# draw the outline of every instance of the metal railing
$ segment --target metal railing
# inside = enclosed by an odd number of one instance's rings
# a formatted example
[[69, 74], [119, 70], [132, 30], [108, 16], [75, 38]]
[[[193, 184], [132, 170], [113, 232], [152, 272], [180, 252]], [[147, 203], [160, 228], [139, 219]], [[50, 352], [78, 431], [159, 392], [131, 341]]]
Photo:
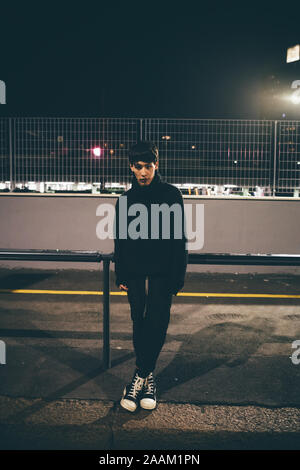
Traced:
[[0, 118], [0, 190], [34, 190], [39, 192], [72, 191], [96, 192], [121, 191], [128, 188], [131, 176], [127, 157], [129, 148], [140, 139], [151, 140], [158, 144], [160, 155], [160, 172], [170, 183], [175, 184], [186, 194], [250, 195], [269, 196], [298, 196], [300, 188], [300, 121], [243, 120], [217, 119], [154, 119], [114, 118]]
[[113, 258], [113, 254], [104, 254], [94, 251], [82, 251], [60, 250], [32, 250], [2, 249], [0, 251], [0, 260], [36, 261], [48, 261], [71, 262], [103, 262], [103, 343], [103, 361], [104, 369], [111, 368], [110, 351], [110, 319], [109, 296], [110, 287], [109, 284], [109, 270], [110, 262]]
[[[105, 370], [111, 367], [110, 336], [110, 262], [114, 262], [114, 253], [106, 254], [94, 251], [49, 250], [32, 250], [0, 249], [0, 260], [36, 261], [87, 262], [103, 262], [103, 340], [103, 367]], [[188, 254], [188, 264], [232, 265], [245, 265], [300, 266], [300, 255], [270, 254], [225, 254], [219, 253], [215, 254], [209, 253], [199, 254]]]

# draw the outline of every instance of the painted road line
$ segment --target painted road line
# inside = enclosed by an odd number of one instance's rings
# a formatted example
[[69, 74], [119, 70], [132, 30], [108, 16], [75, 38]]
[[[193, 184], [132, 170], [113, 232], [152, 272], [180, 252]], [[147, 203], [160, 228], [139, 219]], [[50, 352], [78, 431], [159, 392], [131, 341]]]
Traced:
[[223, 293], [197, 293], [192, 292], [188, 293], [178, 293], [177, 296], [181, 296], [212, 297], [230, 297], [249, 298], [300, 298], [300, 295], [296, 295], [272, 294], [255, 294]]
[[42, 290], [20, 289], [0, 289], [0, 293], [7, 293], [28, 294], [52, 294], [73, 295], [103, 295], [103, 291], [80, 291], [58, 290]]
[[[248, 298], [300, 298], [300, 293], [299, 295], [287, 294], [253, 294], [231, 293], [210, 293], [188, 292], [179, 292], [176, 296], [189, 297], [225, 297]], [[0, 289], [0, 293], [32, 294], [36, 294], [73, 295], [95, 295], [102, 296], [104, 291], [80, 291], [58, 290], [41, 290], [19, 289]], [[124, 296], [128, 294], [125, 292], [114, 292], [114, 291], [109, 293], [112, 295], [119, 295]]]

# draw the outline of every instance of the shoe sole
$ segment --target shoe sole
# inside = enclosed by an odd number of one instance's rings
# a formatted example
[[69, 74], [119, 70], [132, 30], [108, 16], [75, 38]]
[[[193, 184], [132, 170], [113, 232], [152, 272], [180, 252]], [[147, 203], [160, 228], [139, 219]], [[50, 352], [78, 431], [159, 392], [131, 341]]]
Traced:
[[143, 400], [141, 400], [140, 403], [141, 408], [149, 410], [151, 410], [155, 409], [157, 404], [156, 402], [152, 403], [146, 402]]
[[128, 411], [133, 412], [135, 411], [137, 407], [132, 401], [125, 399], [121, 399], [120, 404], [122, 407]]

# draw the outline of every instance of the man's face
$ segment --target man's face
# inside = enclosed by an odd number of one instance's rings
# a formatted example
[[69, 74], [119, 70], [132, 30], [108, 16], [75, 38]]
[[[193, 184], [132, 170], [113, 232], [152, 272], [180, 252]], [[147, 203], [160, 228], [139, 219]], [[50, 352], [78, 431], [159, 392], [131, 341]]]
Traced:
[[158, 162], [154, 163], [149, 163], [141, 161], [139, 161], [129, 165], [131, 169], [135, 175], [138, 182], [140, 186], [148, 186], [151, 182], [153, 179], [155, 175], [155, 171], [158, 167]]

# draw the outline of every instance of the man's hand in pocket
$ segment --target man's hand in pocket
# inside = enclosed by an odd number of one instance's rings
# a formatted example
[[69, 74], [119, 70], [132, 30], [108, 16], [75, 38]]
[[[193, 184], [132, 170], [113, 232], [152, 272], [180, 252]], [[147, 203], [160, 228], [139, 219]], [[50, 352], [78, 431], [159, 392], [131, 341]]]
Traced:
[[119, 287], [122, 291], [123, 290], [128, 291], [128, 287], [126, 285], [122, 284], [120, 284]]

